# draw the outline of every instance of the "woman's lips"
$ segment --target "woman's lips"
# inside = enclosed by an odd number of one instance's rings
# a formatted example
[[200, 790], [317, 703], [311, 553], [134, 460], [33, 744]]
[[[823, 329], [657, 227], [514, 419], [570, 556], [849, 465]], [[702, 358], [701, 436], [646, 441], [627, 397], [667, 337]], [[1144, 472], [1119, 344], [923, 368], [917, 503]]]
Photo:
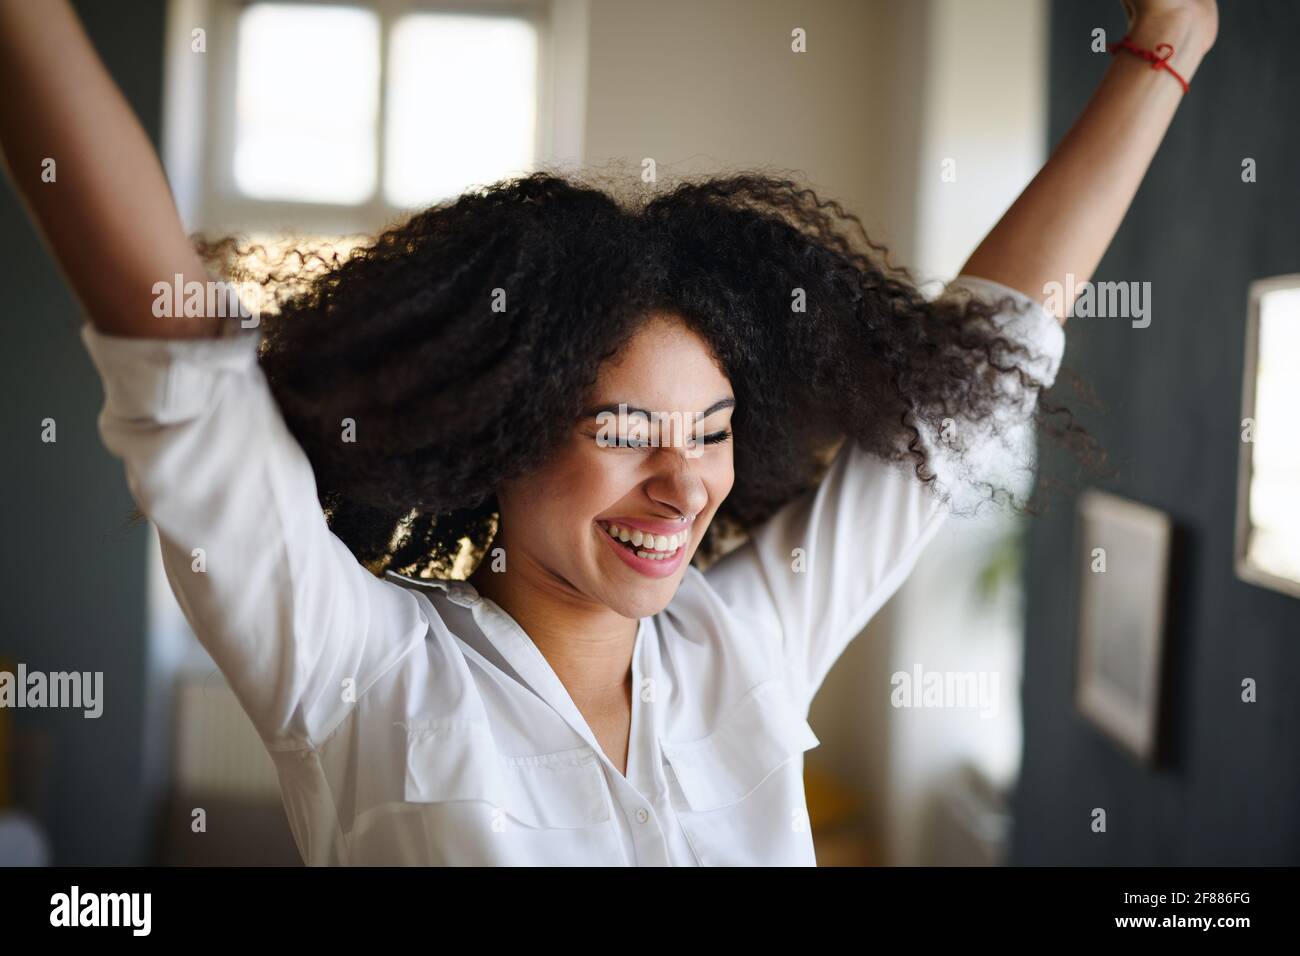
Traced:
[[664, 578], [672, 575], [682, 563], [689, 543], [689, 538], [680, 544], [672, 556], [659, 560], [640, 557], [622, 543], [613, 537], [598, 523], [593, 523], [596, 533], [607, 542], [607, 547], [611, 548], [625, 564], [649, 578]]

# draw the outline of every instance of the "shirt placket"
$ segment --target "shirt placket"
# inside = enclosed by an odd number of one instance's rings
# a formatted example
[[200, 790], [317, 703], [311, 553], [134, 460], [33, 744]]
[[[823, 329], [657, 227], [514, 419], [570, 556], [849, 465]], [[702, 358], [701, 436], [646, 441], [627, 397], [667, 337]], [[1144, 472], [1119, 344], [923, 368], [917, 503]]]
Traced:
[[[481, 631], [533, 692], [537, 693], [592, 749], [600, 760], [607, 788], [612, 790], [613, 810], [621, 814], [625, 823], [624, 832], [632, 845], [636, 857], [628, 863], [641, 866], [670, 865], [670, 860], [654, 798], [647, 797], [633, 784], [648, 785], [651, 795], [659, 791], [655, 779], [642, 780], [647, 773], [653, 776], [656, 726], [653, 709], [634, 699], [629, 746], [629, 780], [613, 765], [553, 669], [516, 621], [495, 603], [478, 595], [471, 587], [455, 581], [447, 588], [451, 599], [470, 609]], [[655, 636], [653, 619], [640, 619], [633, 657], [634, 696], [640, 693], [645, 646]]]

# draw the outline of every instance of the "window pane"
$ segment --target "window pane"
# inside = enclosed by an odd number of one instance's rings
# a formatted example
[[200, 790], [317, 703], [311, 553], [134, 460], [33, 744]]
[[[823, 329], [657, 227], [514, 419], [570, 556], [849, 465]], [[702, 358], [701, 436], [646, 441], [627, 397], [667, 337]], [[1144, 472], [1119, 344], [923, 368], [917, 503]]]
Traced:
[[239, 18], [237, 96], [234, 177], [240, 191], [257, 198], [358, 204], [372, 196], [376, 185], [376, 152], [379, 70], [379, 23], [375, 14], [358, 8], [318, 5], [259, 3], [249, 6]]
[[389, 51], [385, 178], [385, 194], [397, 206], [423, 206], [458, 194], [471, 185], [490, 183], [509, 175], [527, 172], [533, 164], [537, 101], [536, 75], [538, 51], [537, 32], [530, 22], [513, 17], [453, 14], [414, 14], [399, 19], [393, 29]]
[[1252, 526], [1247, 557], [1265, 572], [1300, 583], [1300, 508], [1296, 504], [1295, 489], [1300, 486], [1300, 441], [1296, 441], [1295, 412], [1300, 406], [1300, 380], [1293, 372], [1295, 356], [1300, 355], [1300, 287], [1270, 291], [1261, 297], [1256, 372], [1255, 425], [1249, 507]]

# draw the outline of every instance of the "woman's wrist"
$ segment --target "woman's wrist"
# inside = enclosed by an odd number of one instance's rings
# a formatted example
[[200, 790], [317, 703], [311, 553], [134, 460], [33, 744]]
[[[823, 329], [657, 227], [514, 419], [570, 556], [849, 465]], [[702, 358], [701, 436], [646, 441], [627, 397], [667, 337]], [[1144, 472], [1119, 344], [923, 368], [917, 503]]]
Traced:
[[[1167, 44], [1174, 50], [1166, 65], [1189, 83], [1214, 41], [1214, 31], [1202, 18], [1190, 12], [1176, 11], [1139, 18], [1132, 26], [1127, 35], [1130, 42], [1139, 48], [1156, 51], [1161, 44]], [[1132, 53], [1117, 51], [1119, 57], [1131, 57]], [[1149, 68], [1153, 64], [1136, 61]], [[1163, 56], [1165, 50], [1159, 50], [1158, 55]]]

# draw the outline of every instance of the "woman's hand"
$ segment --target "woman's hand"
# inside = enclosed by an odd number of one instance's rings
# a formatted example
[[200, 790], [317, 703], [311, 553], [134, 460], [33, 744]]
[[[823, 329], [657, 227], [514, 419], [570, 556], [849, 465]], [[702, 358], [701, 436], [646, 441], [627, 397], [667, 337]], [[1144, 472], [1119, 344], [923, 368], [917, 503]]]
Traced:
[[[1212, 47], [1217, 37], [1218, 21], [1217, 0], [1121, 0], [1126, 14], [1127, 32], [1132, 35], [1140, 26], [1144, 32], [1150, 32], [1150, 28], [1161, 29], [1181, 36], [1185, 45], [1190, 41], [1192, 48], [1186, 52], [1195, 54], [1198, 60]], [[1182, 51], [1175, 45], [1176, 54]]]

